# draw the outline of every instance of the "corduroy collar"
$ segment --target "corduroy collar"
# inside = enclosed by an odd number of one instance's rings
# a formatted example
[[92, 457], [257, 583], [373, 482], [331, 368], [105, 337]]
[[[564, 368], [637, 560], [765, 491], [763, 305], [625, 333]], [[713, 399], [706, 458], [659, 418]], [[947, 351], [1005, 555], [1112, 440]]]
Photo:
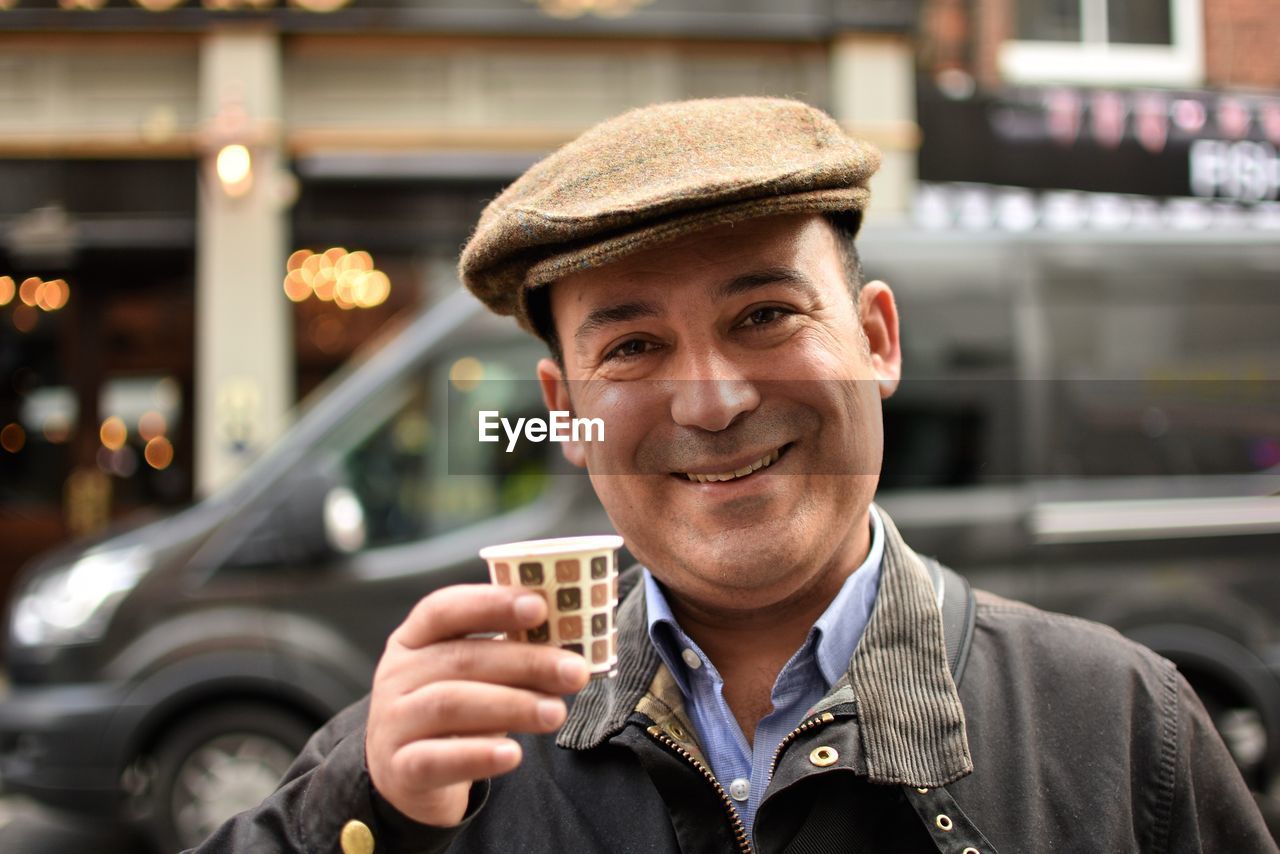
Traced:
[[[937, 788], [972, 772], [963, 711], [947, 662], [940, 609], [926, 568], [903, 540], [889, 516], [880, 509], [886, 541], [880, 589], [869, 624], [851, 660], [848, 672], [816, 708], [820, 710], [851, 701], [856, 709], [870, 782]], [[623, 598], [618, 611], [618, 672], [614, 678], [593, 681], [578, 695], [556, 741], [562, 747], [581, 750], [596, 747], [625, 728], [627, 718], [645, 696], [662, 661], [646, 636], [645, 599], [638, 566], [627, 571], [622, 578]]]

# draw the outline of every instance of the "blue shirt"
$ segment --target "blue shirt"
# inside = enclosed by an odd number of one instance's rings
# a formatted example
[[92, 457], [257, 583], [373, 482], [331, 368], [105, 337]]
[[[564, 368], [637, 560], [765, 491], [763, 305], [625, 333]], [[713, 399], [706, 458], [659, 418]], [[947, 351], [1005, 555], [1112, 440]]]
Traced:
[[715, 776], [734, 801], [746, 827], [750, 830], [767, 784], [772, 759], [781, 740], [799, 724], [848, 667], [849, 662], [870, 617], [879, 586], [884, 545], [883, 525], [874, 506], [870, 507], [871, 545], [866, 559], [850, 576], [809, 632], [804, 643], [781, 670], [771, 691], [773, 710], [759, 722], [752, 743], [748, 743], [723, 695], [724, 681], [708, 657], [680, 628], [661, 588], [646, 568], [644, 578], [650, 640], [678, 683], [701, 746]]

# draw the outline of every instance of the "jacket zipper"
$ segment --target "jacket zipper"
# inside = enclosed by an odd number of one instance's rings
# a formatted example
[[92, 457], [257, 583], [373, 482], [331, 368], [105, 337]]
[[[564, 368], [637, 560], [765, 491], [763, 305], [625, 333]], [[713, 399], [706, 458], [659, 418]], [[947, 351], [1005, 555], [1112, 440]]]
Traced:
[[824, 712], [804, 721], [795, 729], [786, 735], [778, 745], [770, 765], [767, 780], [771, 781], [775, 771], [782, 752], [795, 738], [813, 729], [826, 724], [834, 720], [834, 715], [830, 712]]
[[710, 770], [687, 750], [655, 725], [645, 729], [650, 736], [674, 752], [690, 764], [713, 786], [729, 816], [736, 843], [740, 854], [753, 854], [753, 850], [744, 824], [741, 817], [729, 796]]

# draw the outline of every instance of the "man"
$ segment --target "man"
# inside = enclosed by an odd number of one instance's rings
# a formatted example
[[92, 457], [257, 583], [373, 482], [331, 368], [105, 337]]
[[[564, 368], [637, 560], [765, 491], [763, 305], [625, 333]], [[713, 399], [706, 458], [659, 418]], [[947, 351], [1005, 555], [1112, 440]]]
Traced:
[[462, 256], [462, 278], [492, 309], [514, 315], [548, 341], [552, 355], [536, 367], [548, 406], [606, 422], [606, 442], [566, 444], [569, 461], [585, 467], [609, 515], [645, 569], [627, 573], [619, 615], [619, 675], [589, 683], [583, 660], [560, 650], [478, 637], [538, 625], [548, 616], [542, 598], [492, 586], [456, 586], [425, 597], [389, 639], [368, 700], [345, 711], [314, 737], [275, 796], [224, 825], [203, 850], [392, 851], [1004, 851], [1275, 851], [1257, 809], [1203, 709], [1171, 664], [1101, 627], [978, 593], [971, 637], [943, 618], [937, 578], [873, 504], [882, 449], [880, 405], [900, 380], [899, 317], [888, 285], [863, 281], [852, 245], [878, 157], [824, 115], [795, 101], [734, 99], [661, 105], [629, 113], [595, 128], [533, 168], [490, 205]]

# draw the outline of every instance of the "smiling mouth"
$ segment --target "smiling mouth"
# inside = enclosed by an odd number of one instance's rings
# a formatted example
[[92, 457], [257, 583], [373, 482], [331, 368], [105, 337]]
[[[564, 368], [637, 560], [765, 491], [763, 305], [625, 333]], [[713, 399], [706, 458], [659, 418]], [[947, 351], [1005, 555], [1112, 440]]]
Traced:
[[735, 470], [721, 473], [709, 473], [705, 474], [681, 472], [676, 475], [698, 483], [709, 483], [731, 481], [749, 476], [757, 471], [768, 467], [778, 460], [789, 444], [776, 449], [759, 459]]

